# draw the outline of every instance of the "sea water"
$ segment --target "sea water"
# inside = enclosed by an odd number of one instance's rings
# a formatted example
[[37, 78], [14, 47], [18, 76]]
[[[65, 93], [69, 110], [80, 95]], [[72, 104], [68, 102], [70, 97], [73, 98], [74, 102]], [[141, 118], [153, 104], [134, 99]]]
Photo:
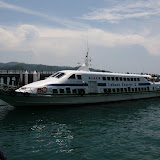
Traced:
[[93, 105], [64, 107], [40, 108], [15, 108], [0, 102], [0, 146], [8, 158], [10, 160], [86, 160], [160, 160], [160, 99], [149, 99], [145, 100], [131, 101]]

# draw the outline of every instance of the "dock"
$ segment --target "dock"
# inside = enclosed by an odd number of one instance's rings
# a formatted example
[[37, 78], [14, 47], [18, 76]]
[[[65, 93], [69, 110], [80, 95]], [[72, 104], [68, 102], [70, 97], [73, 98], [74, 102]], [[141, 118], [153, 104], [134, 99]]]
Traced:
[[14, 70], [0, 70], [0, 88], [11, 86], [16, 88], [17, 87], [23, 86], [36, 81], [43, 80], [56, 72], [57, 71], [30, 71]]

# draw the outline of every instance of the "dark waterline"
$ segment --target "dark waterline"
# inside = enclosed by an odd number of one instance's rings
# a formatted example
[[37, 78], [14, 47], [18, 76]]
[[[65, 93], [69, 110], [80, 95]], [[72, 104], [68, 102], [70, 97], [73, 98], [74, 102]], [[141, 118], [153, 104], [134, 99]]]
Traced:
[[130, 101], [97, 105], [64, 107], [44, 108], [14, 108], [10, 106], [0, 106], [0, 145], [7, 156], [9, 160], [61, 160], [71, 159], [86, 160], [108, 159], [111, 160], [135, 160], [139, 159], [144, 160], [159, 160], [160, 154], [159, 150], [160, 150], [160, 99], [150, 99], [148, 100]]

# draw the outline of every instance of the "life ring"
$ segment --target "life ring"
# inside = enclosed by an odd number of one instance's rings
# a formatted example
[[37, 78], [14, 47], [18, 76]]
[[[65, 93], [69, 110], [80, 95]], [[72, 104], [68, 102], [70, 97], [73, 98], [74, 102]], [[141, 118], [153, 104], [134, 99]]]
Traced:
[[49, 90], [48, 89], [47, 87], [43, 87], [42, 90], [43, 93], [45, 93]]

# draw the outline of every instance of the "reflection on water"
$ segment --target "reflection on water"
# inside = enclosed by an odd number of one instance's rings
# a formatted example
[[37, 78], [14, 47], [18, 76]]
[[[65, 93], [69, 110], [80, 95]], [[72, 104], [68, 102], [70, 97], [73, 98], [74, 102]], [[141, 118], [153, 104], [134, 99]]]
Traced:
[[140, 159], [150, 160], [151, 159], [158, 160], [158, 156], [160, 148], [160, 99], [151, 99], [150, 100], [130, 101], [126, 102], [102, 104], [100, 105], [90, 105], [78, 107], [77, 106], [67, 107], [41, 108], [14, 108], [10, 106], [0, 106], [0, 145], [11, 160], [25, 160], [32, 159], [36, 160], [69, 159], [90, 159], [94, 160], [101, 159], [111, 159], [109, 160], [121, 159], [126, 160], [131, 159], [135, 160]]
[[43, 120], [37, 120], [36, 124], [34, 124], [31, 128], [33, 136], [34, 134], [34, 139], [38, 146], [37, 148], [34, 147], [32, 152], [39, 152], [46, 148], [47, 146], [47, 150], [50, 151], [54, 150], [56, 148], [54, 147], [59, 148], [56, 152], [69, 152], [72, 150], [68, 149], [68, 145], [71, 141], [73, 139], [73, 135], [71, 135], [71, 131], [68, 128], [66, 124], [61, 124], [54, 122], [53, 122], [49, 124], [43, 124]]
[[0, 120], [3, 120], [5, 116], [6, 116], [8, 112], [14, 109], [14, 107], [9, 105], [0, 99]]

